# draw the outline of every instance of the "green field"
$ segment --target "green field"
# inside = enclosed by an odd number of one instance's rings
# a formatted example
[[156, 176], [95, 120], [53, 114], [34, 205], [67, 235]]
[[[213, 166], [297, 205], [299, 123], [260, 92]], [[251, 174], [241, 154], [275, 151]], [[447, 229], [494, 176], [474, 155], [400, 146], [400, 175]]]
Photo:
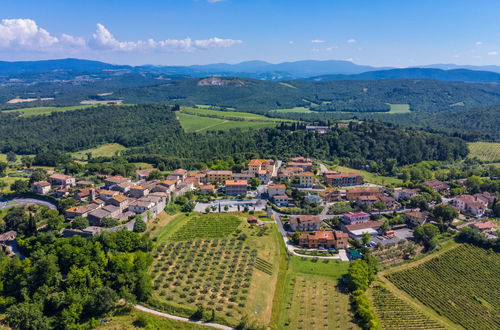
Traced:
[[338, 171], [342, 173], [360, 173], [363, 177], [364, 181], [370, 183], [382, 185], [386, 185], [391, 184], [398, 185], [403, 183], [402, 180], [395, 177], [390, 177], [378, 175], [377, 174], [361, 170], [354, 169], [342, 166], [333, 166], [332, 169]]
[[500, 307], [500, 278], [497, 273], [500, 268], [500, 254], [470, 245], [459, 245], [421, 263], [416, 262], [415, 266], [410, 265], [405, 269], [388, 273], [384, 276], [398, 288], [427, 307], [433, 310], [438, 314], [467, 329], [500, 329], [500, 323], [499, 313]]
[[308, 108], [304, 107], [293, 107], [295, 108], [283, 109], [279, 109], [271, 110], [271, 112], [286, 113], [314, 113], [314, 111], [312, 111]]
[[122, 315], [114, 316], [105, 323], [97, 327], [96, 329], [103, 330], [124, 330], [147, 329], [167, 329], [190, 330], [201, 330], [212, 329], [211, 327], [185, 322], [173, 320], [149, 314], [141, 311], [134, 310], [129, 313]]
[[389, 104], [390, 108], [389, 114], [398, 114], [411, 113], [410, 106], [409, 104]]
[[0, 186], [0, 193], [11, 193], [10, 185], [16, 181], [17, 180], [28, 180], [28, 178], [20, 177], [3, 177], [1, 178], [0, 179], [0, 183], [4, 183], [7, 185], [4, 187]]
[[24, 108], [12, 110], [7, 110], [2, 112], [22, 112], [22, 117], [27, 117], [39, 115], [47, 115], [53, 112], [61, 112], [78, 110], [88, 108], [93, 106], [85, 105], [79, 105], [79, 106], [57, 107], [38, 107]]
[[206, 117], [200, 116], [179, 112], [176, 113], [177, 117], [183, 129], [187, 132], [201, 132], [213, 130], [228, 130], [233, 128], [250, 129], [258, 129], [268, 127], [272, 127], [276, 126], [276, 123], [271, 121], [247, 121], [241, 120], [235, 121], [224, 119]]
[[199, 304], [203, 305], [205, 310], [204, 319], [210, 317], [213, 309], [215, 314], [215, 322], [236, 325], [244, 316], [263, 325], [270, 321], [275, 287], [278, 275], [280, 236], [274, 224], [266, 224], [261, 227], [248, 225], [245, 220], [247, 215], [237, 213], [231, 214], [201, 214], [193, 213], [189, 215], [181, 214], [170, 220], [165, 227], [154, 233], [158, 243], [154, 256], [155, 260], [151, 268], [154, 288], [152, 306], [156, 309], [186, 316], [193, 314]]
[[279, 119], [271, 118], [261, 115], [252, 113], [232, 111], [226, 111], [206, 109], [182, 107], [182, 111], [187, 113], [192, 114], [203, 116], [213, 116], [222, 119], [233, 120], [231, 119], [245, 120], [268, 121], [285, 121]]
[[85, 161], [87, 160], [87, 153], [92, 153], [92, 157], [112, 157], [118, 152], [123, 151], [128, 149], [120, 144], [114, 143], [108, 143], [98, 147], [71, 153], [74, 158], [78, 160]]
[[288, 83], [283, 82], [279, 82], [280, 85], [294, 89], [298, 88]]
[[375, 311], [380, 321], [382, 329], [412, 329], [416, 330], [435, 329], [442, 329], [446, 328], [437, 321], [426, 315], [413, 306], [396, 296], [389, 290], [382, 286], [377, 284], [372, 288], [370, 290]]
[[489, 162], [500, 162], [500, 143], [496, 142], [473, 142], [468, 144], [470, 151], [469, 157], [475, 157], [482, 161]]
[[338, 260], [325, 260], [292, 256], [288, 259], [288, 266], [282, 280], [284, 288], [281, 297], [275, 298], [276, 318], [276, 328], [305, 329], [360, 329], [355, 323], [350, 309], [349, 298], [347, 294], [338, 289], [337, 283], [340, 278], [347, 273], [349, 263]]

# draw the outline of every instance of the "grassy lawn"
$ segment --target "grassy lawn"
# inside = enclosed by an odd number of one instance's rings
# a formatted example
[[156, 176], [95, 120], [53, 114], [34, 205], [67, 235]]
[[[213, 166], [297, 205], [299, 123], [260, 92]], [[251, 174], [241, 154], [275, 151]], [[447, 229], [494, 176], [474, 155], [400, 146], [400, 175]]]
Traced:
[[86, 105], [79, 105], [79, 106], [57, 107], [38, 107], [24, 108], [12, 110], [7, 110], [3, 112], [22, 112], [22, 117], [27, 117], [39, 115], [47, 115], [53, 112], [61, 112], [78, 110], [88, 108], [92, 106]]
[[196, 108], [182, 107], [182, 110], [194, 114], [198, 114], [202, 116], [216, 116], [222, 119], [226, 119], [230, 120], [235, 118], [240, 119], [248, 120], [269, 121], [283, 121], [283, 120], [271, 118], [261, 115], [252, 113], [232, 111], [223, 111], [217, 110]]
[[[234, 121], [223, 119], [198, 116], [181, 112], [177, 112], [176, 116], [184, 130], [187, 132], [202, 132], [210, 130], [228, 130], [232, 128], [251, 129], [257, 129], [267, 127], [272, 127], [276, 126], [276, 123], [269, 121]], [[213, 111], [211, 110], [205, 110], [208, 111]]]
[[390, 108], [389, 114], [398, 114], [411, 113], [410, 106], [409, 104], [389, 104]]
[[363, 177], [364, 181], [370, 183], [382, 185], [386, 185], [391, 184], [398, 185], [403, 183], [403, 181], [395, 177], [390, 177], [382, 176], [369, 172], [361, 170], [354, 169], [342, 166], [335, 166], [331, 169], [339, 171], [343, 173], [355, 173], [353, 172], [360, 173]]
[[496, 271], [500, 268], [500, 255], [491, 251], [464, 244], [460, 245], [454, 244], [436, 253], [430, 255], [415, 262], [381, 273], [381, 278], [393, 293], [432, 313], [442, 321], [455, 328], [459, 326], [466, 328], [485, 329], [495, 329], [499, 328], [498, 311], [500, 307], [500, 291], [491, 288], [500, 287], [500, 279]]
[[127, 314], [111, 317], [109, 321], [98, 327], [95, 329], [106, 330], [139, 329], [168, 329], [191, 330], [213, 329], [212, 328], [186, 322], [177, 321], [153, 315], [143, 312], [135, 310]]
[[29, 180], [28, 178], [20, 177], [2, 177], [1, 179], [0, 177], [0, 182], [8, 184], [7, 185], [7, 186], [2, 188], [1, 186], [0, 188], [0, 193], [11, 193], [10, 185], [16, 181], [17, 180]]
[[470, 151], [469, 157], [475, 157], [482, 161], [489, 162], [500, 162], [500, 143], [496, 142], [473, 142], [468, 144]]
[[92, 157], [110, 157], [114, 156], [117, 152], [126, 150], [127, 148], [119, 144], [115, 143], [108, 143], [98, 147], [79, 151], [71, 153], [74, 158], [78, 160], [87, 161], [87, 153], [92, 153]]
[[284, 276], [284, 287], [282, 300], [277, 302], [276, 307], [280, 306], [279, 315], [275, 321], [277, 328], [306, 329], [360, 329], [353, 321], [353, 314], [351, 313], [348, 295], [339, 290], [337, 286], [338, 280], [347, 273], [349, 263], [335, 260], [320, 260], [315, 261], [311, 258], [303, 258], [292, 256], [288, 260], [288, 267]]
[[281, 109], [271, 110], [272, 112], [285, 113], [312, 113], [315, 111], [311, 111], [309, 108], [303, 107], [295, 107], [293, 108], [285, 109]]
[[151, 268], [154, 287], [153, 299], [161, 303], [163, 310], [186, 316], [193, 314], [198, 304], [203, 305], [208, 318], [214, 309], [216, 322], [236, 325], [244, 316], [263, 325], [268, 324], [271, 317], [274, 292], [278, 275], [280, 236], [274, 224], [266, 224], [262, 227], [252, 226], [246, 223], [247, 214], [240, 213], [220, 214], [204, 214], [192, 213], [161, 217], [158, 224], [152, 224], [151, 233], [157, 240], [157, 249], [155, 253], [155, 260]]

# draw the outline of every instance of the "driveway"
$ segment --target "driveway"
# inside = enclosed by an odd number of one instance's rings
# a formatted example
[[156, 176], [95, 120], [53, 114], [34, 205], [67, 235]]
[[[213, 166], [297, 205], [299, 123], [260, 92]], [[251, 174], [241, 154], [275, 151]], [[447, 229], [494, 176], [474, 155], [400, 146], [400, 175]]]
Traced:
[[14, 198], [10, 199], [0, 199], [0, 209], [3, 209], [14, 206], [29, 205], [38, 205], [45, 206], [51, 209], [57, 209], [57, 207], [53, 204], [49, 202], [32, 198]]

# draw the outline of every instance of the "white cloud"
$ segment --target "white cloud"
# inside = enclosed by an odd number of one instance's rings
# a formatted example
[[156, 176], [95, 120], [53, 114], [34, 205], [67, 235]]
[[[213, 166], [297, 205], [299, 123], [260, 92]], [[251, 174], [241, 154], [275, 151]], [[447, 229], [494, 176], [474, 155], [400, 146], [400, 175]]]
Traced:
[[41, 51], [49, 49], [59, 42], [58, 38], [53, 36], [47, 31], [37, 26], [36, 22], [30, 19], [2, 19], [0, 26], [0, 48], [24, 50]]
[[294, 44], [294, 41], [291, 40], [287, 42], [290, 44]]
[[337, 46], [329, 46], [331, 47], [326, 47], [325, 50], [327, 51], [331, 51], [335, 49], [339, 49], [338, 48]]
[[63, 33], [60, 37], [53, 36], [46, 30], [38, 26], [34, 20], [28, 19], [3, 19], [0, 24], [0, 50], [18, 50], [48, 52], [54, 52], [69, 51], [73, 53], [78, 51], [89, 50], [104, 50], [125, 52], [140, 51], [158, 51], [163, 52], [180, 51], [189, 52], [206, 49], [215, 48], [227, 48], [243, 42], [241, 40], [225, 39], [215, 37], [207, 39], [195, 40], [188, 38], [179, 40], [175, 39], [157, 40], [151, 39], [135, 41], [121, 41], [115, 38], [113, 34], [102, 24], [97, 24], [97, 29], [88, 40]]
[[317, 48], [312, 48], [312, 50], [310, 51], [314, 52], [318, 52], [321, 50]]
[[498, 53], [497, 51], [491, 51], [487, 53], [487, 54], [491, 56], [495, 56], [499, 54]]
[[477, 46], [480, 46], [484, 43], [482, 41], [478, 41], [474, 44]]
[[345, 58], [345, 61], [348, 61], [353, 62], [353, 58]]
[[356, 40], [354, 39], [349, 39], [348, 38], [347, 43], [353, 44], [356, 43]]
[[326, 40], [315, 39], [310, 41], [313, 43], [324, 43], [325, 41]]

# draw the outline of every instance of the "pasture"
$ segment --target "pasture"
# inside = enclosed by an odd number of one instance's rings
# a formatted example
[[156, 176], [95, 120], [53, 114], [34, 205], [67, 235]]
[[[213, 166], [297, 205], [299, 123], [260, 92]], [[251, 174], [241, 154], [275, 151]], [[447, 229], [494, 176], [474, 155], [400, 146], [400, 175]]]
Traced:
[[283, 109], [278, 109], [272, 110], [269, 112], [286, 113], [313, 113], [315, 112], [309, 109], [310, 108], [302, 107], [293, 107], [295, 108]]
[[409, 104], [389, 104], [390, 108], [389, 114], [398, 114], [411, 113], [410, 106]]
[[258, 121], [232, 120], [199, 116], [181, 112], [177, 112], [176, 115], [183, 129], [187, 132], [202, 132], [214, 130], [228, 130], [233, 128], [250, 129], [256, 129], [276, 126], [276, 123], [271, 121]]
[[48, 115], [52, 113], [53, 112], [61, 112], [78, 110], [85, 109], [90, 107], [92, 106], [86, 105], [79, 105], [79, 106], [57, 107], [38, 107], [24, 108], [12, 110], [8, 110], [2, 111], [7, 113], [16, 112], [22, 112], [21, 117], [28, 117], [40, 115]]
[[374, 310], [380, 320], [381, 328], [384, 329], [402, 329], [403, 324], [405, 329], [423, 330], [430, 329], [444, 329], [445, 327], [435, 320], [410, 304], [399, 298], [386, 288], [378, 284], [376, 284], [370, 289]]
[[495, 163], [500, 161], [500, 143], [496, 142], [473, 142], [468, 144], [470, 151], [468, 157], [472, 158], [475, 157], [482, 161]]
[[100, 157], [110, 157], [114, 156], [118, 152], [122, 151], [127, 150], [127, 148], [117, 143], [107, 143], [95, 148], [87, 149], [71, 153], [72, 156], [77, 160], [83, 161], [87, 161], [87, 153], [91, 153], [93, 158]]
[[195, 108], [181, 107], [183, 112], [201, 116], [211, 116], [223, 119], [227, 119], [229, 120], [233, 119], [242, 120], [248, 120], [269, 121], [284, 121], [279, 119], [271, 118], [261, 115], [252, 113], [232, 111], [227, 111], [215, 110], [203, 108]]
[[500, 288], [500, 278], [497, 273], [500, 268], [500, 254], [465, 244], [445, 251], [438, 255], [413, 265], [411, 264], [401, 270], [390, 271], [385, 276], [393, 285], [438, 314], [465, 328], [474, 329], [500, 329], [500, 320], [497, 315], [500, 308], [500, 291], [493, 288]]
[[247, 224], [245, 220], [246, 215], [240, 213], [228, 214], [199, 214], [193, 213], [189, 215], [181, 214], [169, 220], [164, 227], [151, 233], [157, 238], [158, 245], [154, 254], [154, 261], [150, 270], [154, 286], [153, 299], [157, 302], [154, 307], [186, 316], [193, 314], [199, 306], [203, 306], [205, 320], [214, 313], [216, 322], [235, 325], [245, 316], [262, 324], [267, 324], [271, 316], [273, 297], [278, 273], [280, 237], [274, 224], [266, 224], [261, 227]]

